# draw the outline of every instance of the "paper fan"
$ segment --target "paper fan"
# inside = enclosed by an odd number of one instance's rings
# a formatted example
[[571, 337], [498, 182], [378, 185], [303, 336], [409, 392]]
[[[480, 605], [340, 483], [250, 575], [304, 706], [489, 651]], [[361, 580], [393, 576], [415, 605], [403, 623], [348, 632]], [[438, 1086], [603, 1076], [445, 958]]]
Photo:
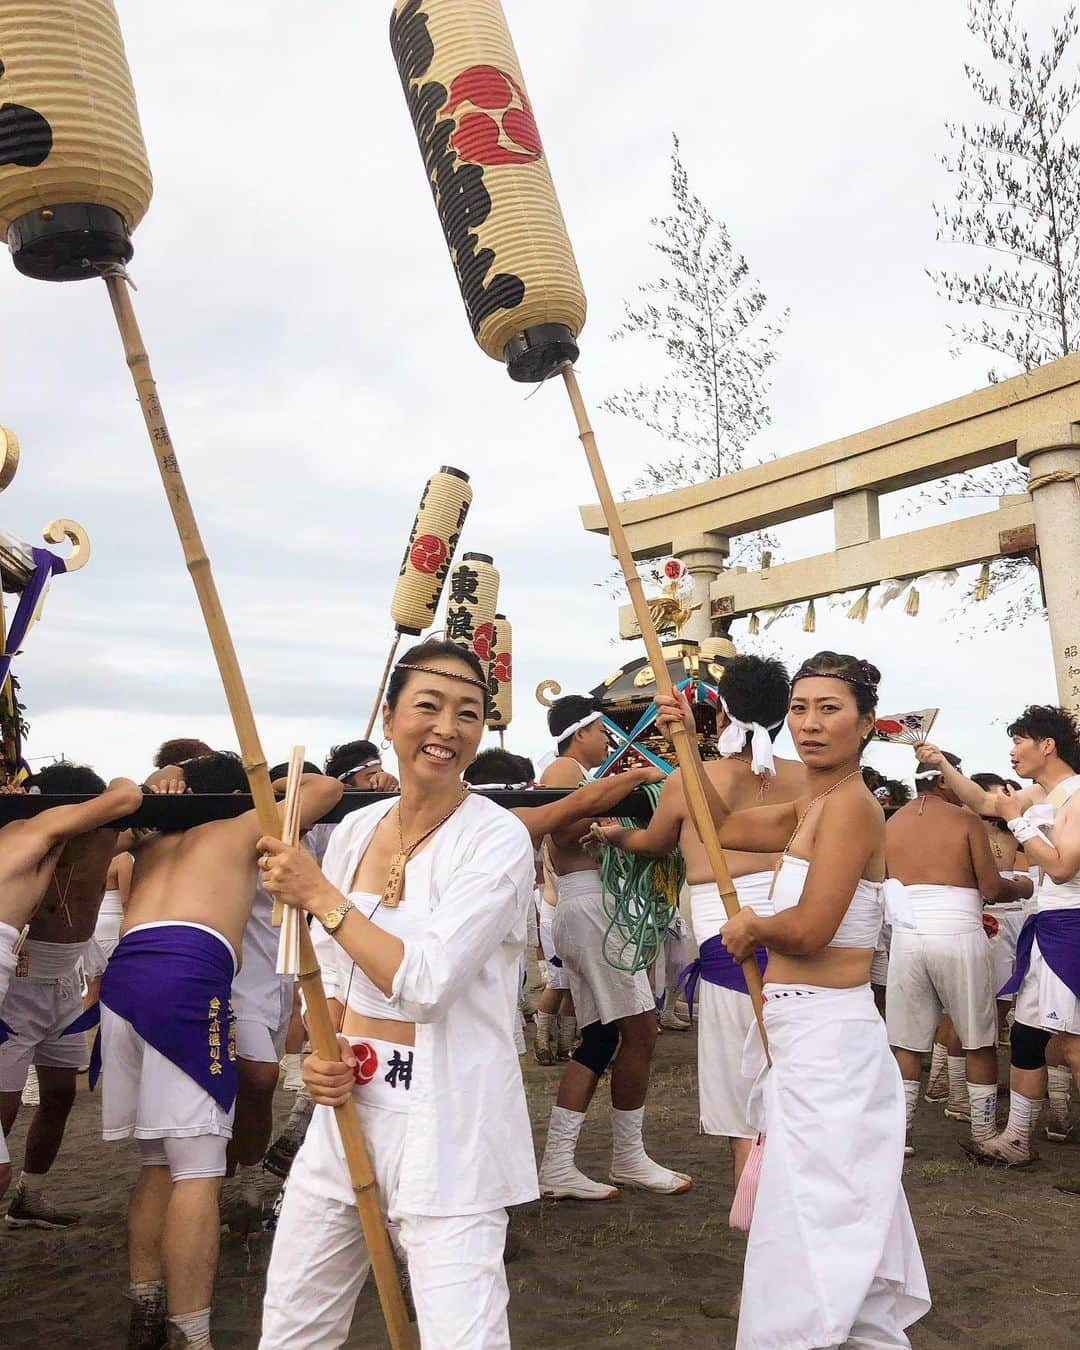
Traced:
[[917, 745], [923, 743], [927, 738], [940, 711], [937, 707], [879, 717], [875, 724], [873, 739], [890, 743]]

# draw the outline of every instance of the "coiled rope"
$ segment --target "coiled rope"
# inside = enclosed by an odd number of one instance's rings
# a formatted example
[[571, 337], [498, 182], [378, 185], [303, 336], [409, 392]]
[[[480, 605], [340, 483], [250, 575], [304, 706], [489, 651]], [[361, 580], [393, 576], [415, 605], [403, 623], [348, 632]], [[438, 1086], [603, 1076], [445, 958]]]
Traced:
[[[686, 877], [685, 862], [679, 848], [662, 858], [646, 858], [607, 845], [600, 858], [600, 874], [603, 890], [603, 905], [608, 924], [603, 941], [603, 958], [615, 969], [635, 974], [651, 965], [664, 941], [677, 911], [680, 892]], [[655, 812], [662, 784], [649, 784], [644, 789]], [[620, 818], [618, 823], [627, 828], [638, 828], [640, 821]]]

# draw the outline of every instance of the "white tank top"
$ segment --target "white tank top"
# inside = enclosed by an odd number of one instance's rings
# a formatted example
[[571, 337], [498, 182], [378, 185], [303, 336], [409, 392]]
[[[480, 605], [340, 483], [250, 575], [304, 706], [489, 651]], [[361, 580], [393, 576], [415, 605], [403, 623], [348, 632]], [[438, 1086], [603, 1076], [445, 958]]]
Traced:
[[[378, 928], [406, 942], [420, 931], [430, 912], [427, 893], [430, 881], [430, 846], [406, 865], [404, 899], [397, 907], [389, 908], [381, 904], [379, 895], [358, 891], [349, 893], [347, 898]], [[394, 1004], [390, 1002], [359, 966], [354, 964], [343, 947], [336, 943], [339, 972], [339, 987], [345, 995], [349, 1009], [362, 1016], [407, 1022], [411, 1020]]]
[[[846, 911], [828, 947], [874, 949], [878, 942], [884, 918], [884, 885], [860, 878]], [[809, 869], [809, 861], [784, 853], [776, 878], [773, 894], [773, 906], [777, 915], [799, 903]]]

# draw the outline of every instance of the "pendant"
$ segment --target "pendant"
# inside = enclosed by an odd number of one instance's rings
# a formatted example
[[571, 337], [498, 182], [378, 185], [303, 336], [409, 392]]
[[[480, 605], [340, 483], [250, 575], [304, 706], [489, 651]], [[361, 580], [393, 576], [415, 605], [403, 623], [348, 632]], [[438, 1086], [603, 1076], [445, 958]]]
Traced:
[[405, 852], [399, 852], [392, 860], [382, 898], [380, 903], [387, 908], [396, 908], [401, 902], [407, 858]]

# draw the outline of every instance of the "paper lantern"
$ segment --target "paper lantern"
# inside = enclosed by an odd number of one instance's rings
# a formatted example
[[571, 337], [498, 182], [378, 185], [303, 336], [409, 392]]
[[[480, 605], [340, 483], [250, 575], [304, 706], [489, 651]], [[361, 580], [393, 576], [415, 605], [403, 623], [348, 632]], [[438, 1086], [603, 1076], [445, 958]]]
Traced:
[[497, 614], [495, 620], [493, 650], [489, 673], [490, 704], [487, 720], [488, 730], [505, 731], [512, 720], [512, 627], [505, 615]]
[[505, 361], [512, 379], [533, 383], [547, 378], [560, 363], [578, 358], [577, 336], [585, 323], [584, 292], [500, 0], [396, 0], [390, 24], [391, 45], [474, 337], [488, 356]]
[[0, 5], [0, 220], [17, 269], [34, 278], [62, 281], [97, 276], [94, 265], [130, 260], [133, 251], [129, 236], [150, 206], [152, 180], [117, 15], [112, 0], [4, 0]]
[[463, 554], [461, 563], [451, 571], [445, 621], [445, 637], [472, 652], [480, 661], [486, 673], [492, 658], [495, 616], [498, 602], [499, 575], [489, 555], [478, 553]]
[[405, 552], [391, 604], [391, 616], [399, 633], [418, 635], [432, 624], [446, 578], [473, 495], [468, 475], [459, 469], [443, 466], [426, 484]]

